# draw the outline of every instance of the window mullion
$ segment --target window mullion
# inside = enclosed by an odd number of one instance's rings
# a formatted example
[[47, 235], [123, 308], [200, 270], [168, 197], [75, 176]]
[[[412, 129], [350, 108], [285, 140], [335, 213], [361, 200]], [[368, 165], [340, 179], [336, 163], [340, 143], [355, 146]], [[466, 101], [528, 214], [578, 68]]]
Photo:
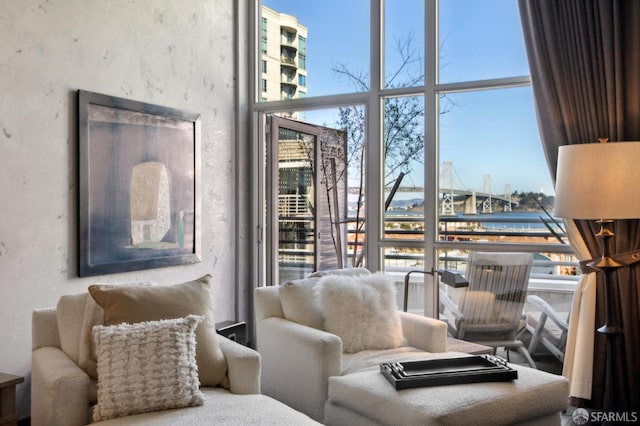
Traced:
[[372, 270], [381, 270], [382, 263], [380, 245], [383, 233], [382, 188], [382, 178], [381, 174], [383, 170], [381, 138], [382, 134], [382, 115], [380, 94], [382, 85], [382, 67], [383, 13], [384, 0], [371, 0], [370, 45], [370, 89], [367, 106], [367, 124], [366, 169], [366, 201], [365, 205], [366, 219], [366, 251], [367, 267]]
[[[438, 66], [438, 37], [437, 0], [426, 0], [425, 9], [425, 29], [424, 33], [425, 59], [425, 112], [424, 116], [425, 124], [424, 174], [425, 202], [424, 212], [425, 216], [424, 261], [425, 270], [430, 270], [435, 267], [435, 242], [437, 230], [438, 185], [439, 175], [437, 143], [438, 145], [438, 95], [436, 91]], [[425, 275], [424, 307], [425, 315], [437, 318], [438, 308], [437, 304], [438, 298], [438, 289], [434, 279], [428, 279]]]

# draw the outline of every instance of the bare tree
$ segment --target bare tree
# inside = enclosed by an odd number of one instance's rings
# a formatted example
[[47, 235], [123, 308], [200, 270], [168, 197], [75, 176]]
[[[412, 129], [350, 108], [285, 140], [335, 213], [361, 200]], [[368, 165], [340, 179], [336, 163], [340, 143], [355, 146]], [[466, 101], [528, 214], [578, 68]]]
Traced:
[[[413, 164], [422, 164], [424, 149], [424, 99], [419, 96], [386, 97], [383, 104], [383, 126], [384, 186], [389, 189], [397, 179], [411, 172]], [[365, 172], [366, 120], [364, 107], [356, 106], [340, 108], [337, 127], [347, 134], [347, 164], [350, 175], [358, 177], [356, 212], [353, 219], [354, 227], [351, 258], [353, 266], [361, 266], [364, 259], [364, 244], [359, 248], [363, 241], [365, 220], [364, 215], [365, 192], [364, 183]], [[424, 62], [419, 52], [413, 45], [414, 36], [410, 33], [406, 38], [394, 38], [393, 50], [397, 53], [398, 66], [385, 76], [386, 88], [414, 87], [423, 83], [425, 74], [423, 66]], [[369, 91], [369, 74], [352, 70], [345, 64], [335, 64], [331, 69], [341, 78], [346, 78], [357, 91]], [[441, 95], [440, 114], [447, 113], [454, 104], [445, 95]]]

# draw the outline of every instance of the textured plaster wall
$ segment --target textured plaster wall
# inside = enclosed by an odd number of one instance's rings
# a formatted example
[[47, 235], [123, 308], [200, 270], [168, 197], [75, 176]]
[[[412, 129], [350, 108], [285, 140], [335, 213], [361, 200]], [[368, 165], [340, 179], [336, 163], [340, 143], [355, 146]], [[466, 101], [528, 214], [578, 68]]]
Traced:
[[[231, 319], [235, 314], [235, 253], [234, 127], [234, 2], [226, 0], [39, 0], [0, 0], [0, 371], [26, 376], [26, 383], [18, 387], [18, 402], [22, 418], [29, 413], [31, 330], [31, 313], [34, 308], [54, 306], [60, 295], [85, 291], [90, 283], [148, 279], [164, 284], [178, 283], [211, 273], [215, 283], [216, 320]], [[164, 268], [88, 278], [77, 278], [78, 185], [77, 88], [200, 113], [202, 122], [202, 262], [196, 265]]]

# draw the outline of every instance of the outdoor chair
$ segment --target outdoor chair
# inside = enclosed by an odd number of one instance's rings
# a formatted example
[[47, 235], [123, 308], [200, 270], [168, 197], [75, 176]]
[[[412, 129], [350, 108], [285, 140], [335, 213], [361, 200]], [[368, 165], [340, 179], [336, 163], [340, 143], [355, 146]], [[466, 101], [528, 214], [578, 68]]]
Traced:
[[517, 337], [520, 327], [532, 263], [533, 256], [529, 253], [510, 253], [470, 252], [465, 275], [469, 283], [467, 288], [457, 290], [457, 302], [452, 298], [448, 292], [443, 289], [440, 290], [440, 305], [444, 307], [443, 318], [448, 322], [448, 332], [452, 337], [485, 345], [495, 348], [502, 347], [508, 350], [516, 349], [534, 369], [536, 365], [525, 346]]
[[533, 355], [538, 345], [541, 344], [560, 361], [564, 362], [564, 357], [568, 328], [568, 313], [559, 313], [544, 300], [538, 296], [530, 294], [527, 298], [527, 303], [531, 308], [526, 315], [525, 329], [521, 333], [527, 331], [531, 333], [531, 339], [527, 350]]

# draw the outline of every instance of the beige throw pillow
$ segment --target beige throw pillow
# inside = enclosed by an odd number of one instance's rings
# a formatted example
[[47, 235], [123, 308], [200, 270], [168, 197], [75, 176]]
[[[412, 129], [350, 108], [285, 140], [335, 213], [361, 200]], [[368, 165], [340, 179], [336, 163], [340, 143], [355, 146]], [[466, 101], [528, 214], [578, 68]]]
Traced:
[[195, 329], [202, 320], [202, 316], [189, 315], [185, 318], [108, 326], [97, 325], [93, 328], [92, 335], [96, 343], [98, 380], [97, 403], [93, 411], [93, 421], [100, 421], [116, 417], [166, 409], [203, 405], [203, 395], [199, 389], [198, 368], [195, 360], [196, 348]]
[[324, 319], [317, 301], [317, 293], [316, 285], [319, 281], [318, 277], [298, 280], [290, 281], [278, 287], [282, 307], [285, 318], [303, 325], [317, 329], [323, 329], [323, 323]]
[[319, 288], [320, 306], [325, 318], [324, 326], [325, 330], [338, 336], [342, 339], [344, 352], [351, 353], [369, 349], [389, 349], [401, 346], [403, 339], [401, 324], [396, 305], [396, 292], [393, 280], [381, 273], [353, 276], [328, 275], [320, 279]]
[[[104, 311], [88, 293], [85, 293], [86, 300], [80, 336], [78, 365], [93, 379], [97, 381], [97, 360], [94, 342], [91, 336], [92, 330], [95, 325], [103, 325]], [[104, 288], [122, 286], [152, 286], [158, 284], [152, 281], [129, 281], [125, 282], [109, 283], [101, 284]]]
[[226, 376], [227, 364], [217, 340], [213, 310], [212, 287], [212, 275], [207, 275], [197, 280], [169, 286], [121, 286], [113, 288], [109, 286], [93, 285], [89, 287], [89, 292], [95, 300], [104, 310], [104, 325], [110, 325], [179, 318], [189, 315], [199, 315], [205, 318], [196, 331], [197, 348], [196, 353], [200, 381], [203, 386], [214, 386], [221, 385], [228, 387]]

